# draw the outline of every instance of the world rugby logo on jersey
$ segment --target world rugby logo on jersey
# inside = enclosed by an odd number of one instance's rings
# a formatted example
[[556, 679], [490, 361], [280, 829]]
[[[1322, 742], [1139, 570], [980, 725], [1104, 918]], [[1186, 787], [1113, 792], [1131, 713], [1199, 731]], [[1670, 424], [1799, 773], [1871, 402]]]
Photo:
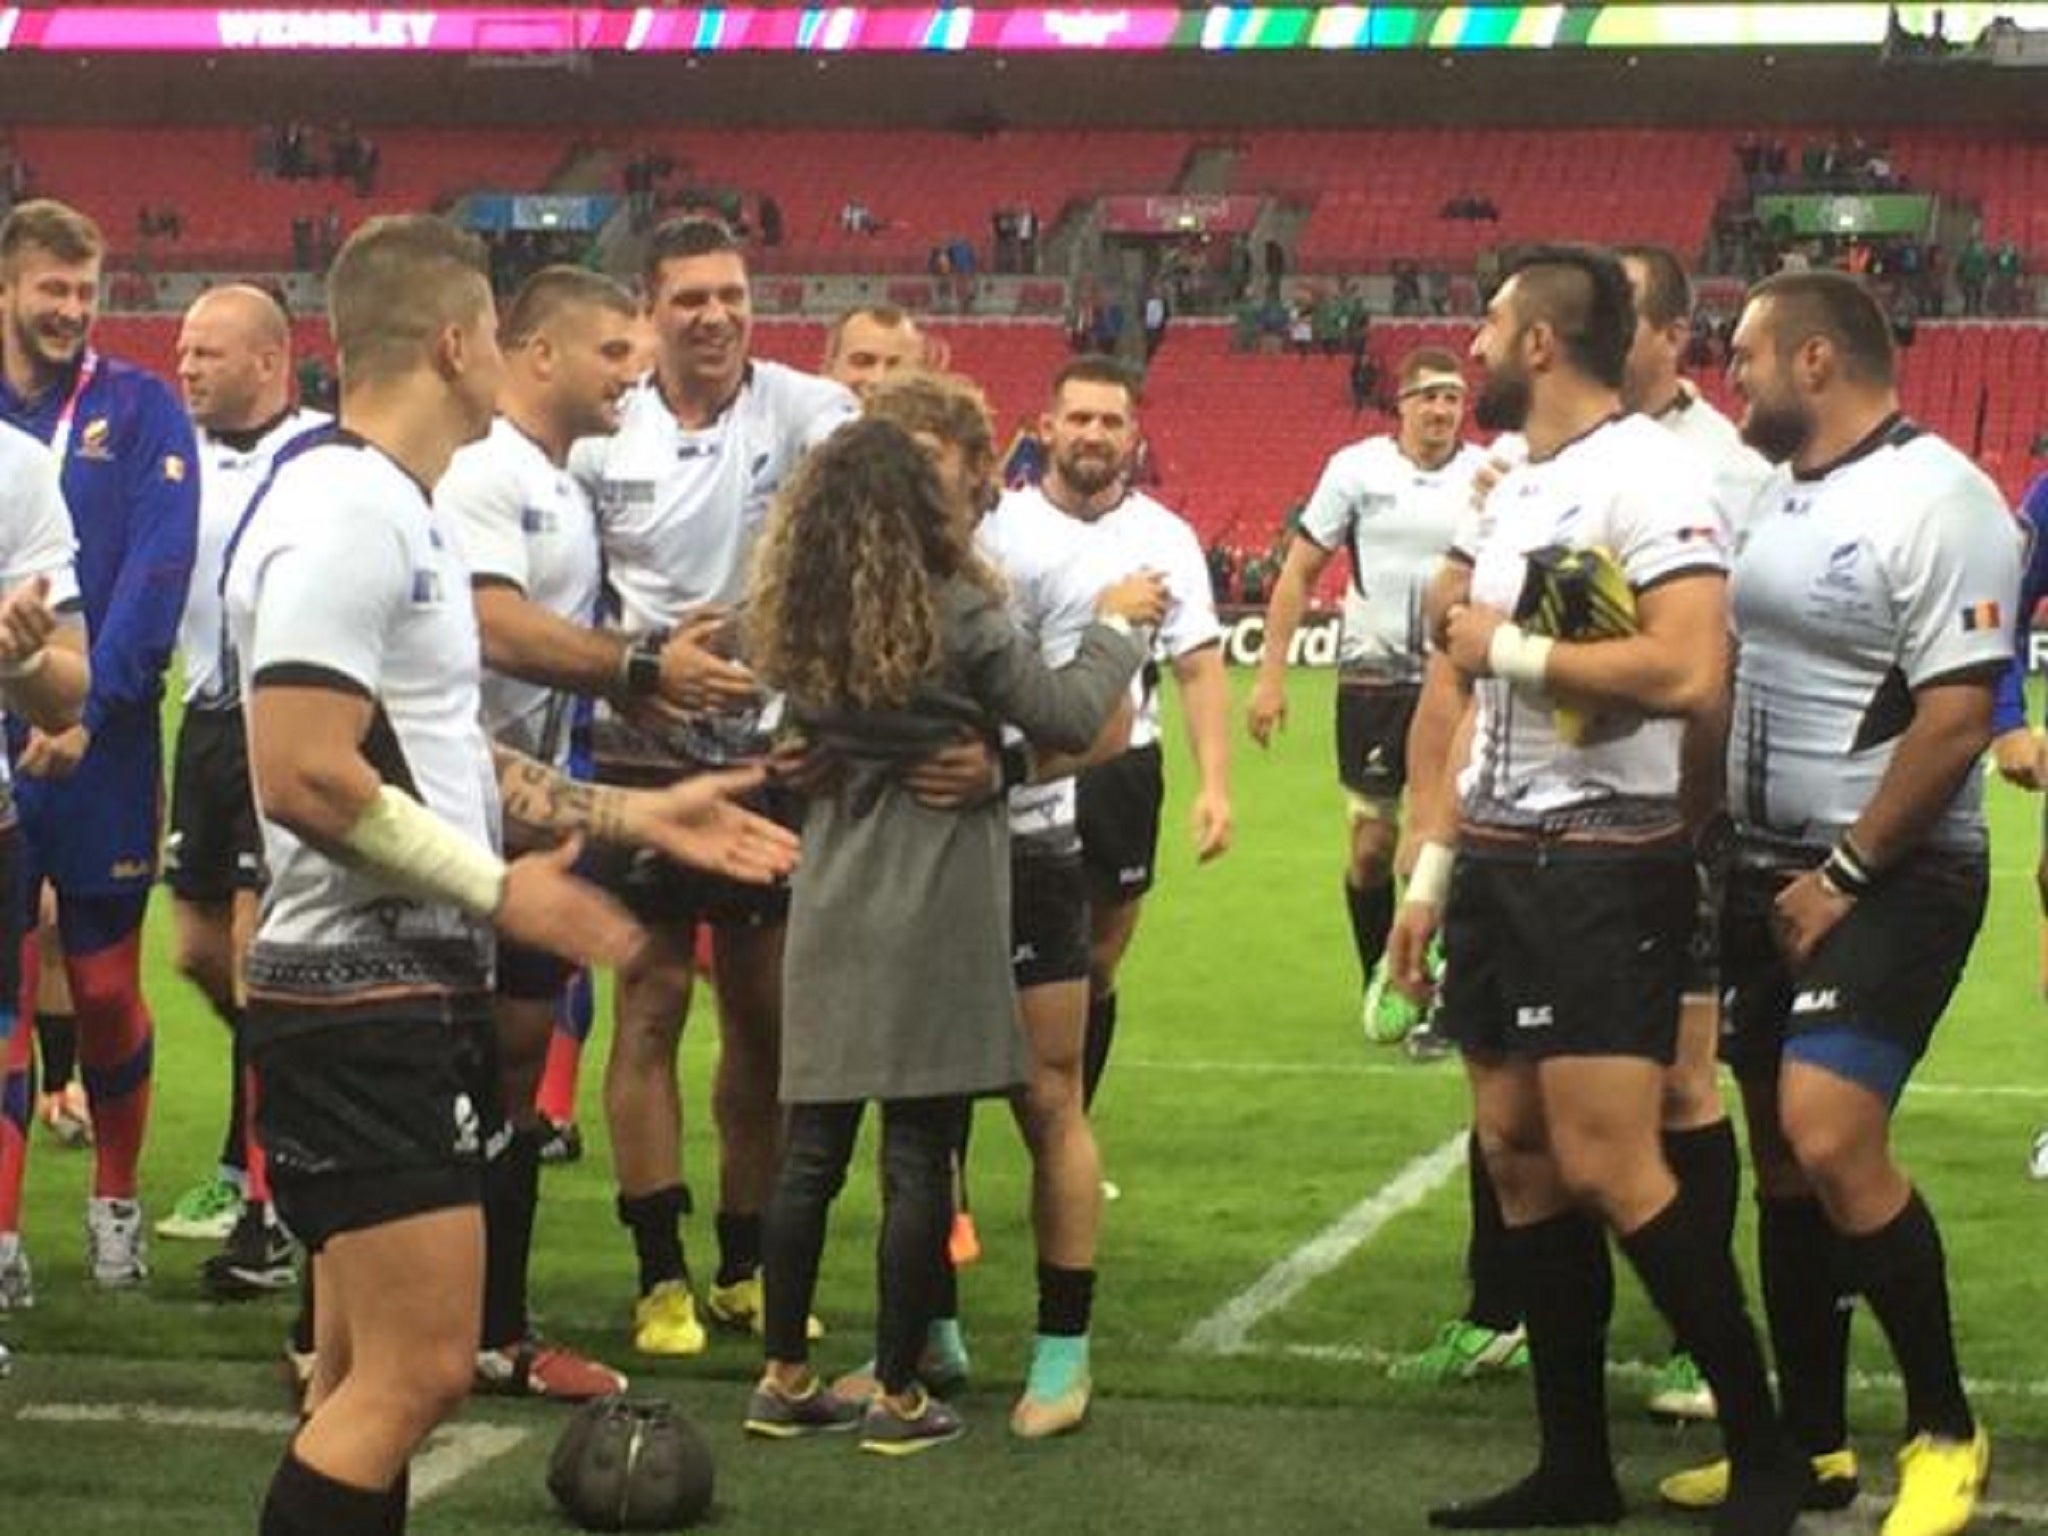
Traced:
[[1861, 583], [1857, 574], [1861, 551], [1861, 543], [1854, 541], [1837, 546], [1829, 555], [1824, 571], [1818, 579], [1818, 585], [1825, 588], [1854, 594], [1861, 592]]

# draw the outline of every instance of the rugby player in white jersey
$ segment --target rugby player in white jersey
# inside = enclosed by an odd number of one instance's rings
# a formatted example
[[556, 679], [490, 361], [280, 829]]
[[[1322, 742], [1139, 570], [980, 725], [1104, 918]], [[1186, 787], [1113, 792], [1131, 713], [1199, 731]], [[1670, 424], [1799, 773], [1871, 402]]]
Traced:
[[[617, 428], [619, 400], [634, 381], [632, 337], [637, 307], [628, 290], [606, 277], [575, 267], [549, 267], [529, 278], [509, 303], [498, 330], [507, 368], [490, 434], [458, 450], [434, 492], [435, 507], [456, 526], [470, 568], [486, 671], [481, 684], [484, 726], [493, 740], [581, 781], [590, 777], [582, 701], [621, 690], [627, 643], [616, 632], [598, 629], [602, 559], [594, 507], [566, 466], [574, 442]], [[536, 1210], [541, 1145], [550, 1133], [535, 1108], [535, 1094], [561, 999], [574, 970], [551, 953], [506, 941], [499, 948], [493, 1011], [508, 1139], [485, 1164], [486, 1271], [477, 1385], [483, 1390], [578, 1401], [626, 1390], [627, 1378], [565, 1347], [533, 1337], [527, 1307], [527, 1274]]]
[[[1725, 718], [1701, 717], [1689, 725], [1685, 748], [1686, 809], [1700, 856], [1701, 902], [1681, 1015], [1677, 1055], [1665, 1082], [1662, 1140], [1665, 1157], [1682, 1186], [1703, 1204], [1724, 1244], [1733, 1243], [1739, 1185], [1739, 1158], [1734, 1132], [1718, 1081], [1720, 1026], [1718, 919], [1723, 871], [1718, 866]], [[1716, 510], [1730, 535], [1743, 526], [1771, 467], [1680, 370], [1692, 323], [1693, 289], [1682, 262], [1666, 247], [1643, 244], [1617, 249], [1635, 298], [1637, 322], [1623, 388], [1623, 402], [1686, 442], [1710, 469]], [[1656, 1416], [1677, 1419], [1711, 1419], [1713, 1397], [1692, 1359], [1675, 1346], [1651, 1388], [1647, 1407]]]
[[[584, 831], [762, 881], [792, 866], [795, 839], [725, 799], [759, 777], [740, 773], [658, 792], [592, 789], [489, 742], [481, 725], [477, 623], [458, 533], [429, 497], [456, 449], [487, 431], [502, 370], [482, 243], [434, 217], [373, 218], [344, 246], [327, 281], [343, 389], [339, 430], [285, 463], [252, 505], [228, 546], [224, 597], [248, 719], [250, 760], [271, 881], [246, 964], [248, 1051], [258, 1079], [259, 1124], [281, 1216], [312, 1253], [318, 1277], [317, 1356], [304, 1417], [270, 1485], [260, 1517], [261, 1536], [389, 1536], [406, 1528], [407, 1468], [414, 1448], [466, 1395], [475, 1369], [483, 1266], [478, 1163], [499, 1129], [490, 1004], [493, 929], [582, 963], [629, 961], [644, 937], [628, 914], [570, 872]], [[500, 819], [565, 837], [558, 847], [505, 862], [497, 852]]]
[[[1994, 689], [2009, 658], [2024, 535], [1994, 485], [1956, 449], [1902, 415], [1889, 322], [1873, 295], [1846, 274], [1815, 272], [1771, 278], [1750, 292], [1733, 339], [1730, 376], [1744, 402], [1743, 437], [1779, 466], [1742, 535], [1731, 586], [1737, 657], [1726, 779], [1735, 836], [1722, 939], [1729, 1012], [1725, 1051], [1742, 1089], [1758, 1191], [1761, 1272], [1789, 1425], [1812, 1464], [1811, 1500], [1834, 1508], [1858, 1487], [1845, 1416], [1848, 1320], [1841, 1293], [1860, 1294], [1881, 1323], [1906, 1389], [1898, 1497], [1883, 1525], [1884, 1536], [1950, 1536], [1966, 1526], [1989, 1469], [1989, 1439], [1971, 1411], [1958, 1365], [1940, 1231], [1891, 1147], [1891, 1115], [1961, 976], [1986, 907], [1989, 856], [1980, 759], [1991, 738]], [[1711, 1467], [1665, 1480], [1666, 1499], [1694, 1506], [1713, 1502], [1726, 1478]]]
[[[730, 230], [713, 219], [685, 216], [651, 235], [642, 280], [657, 347], [654, 371], [623, 398], [619, 431], [577, 444], [570, 463], [597, 503], [609, 591], [629, 647], [627, 692], [649, 692], [672, 633], [731, 650], [753, 546], [774, 495], [805, 453], [858, 411], [854, 396], [842, 386], [750, 355], [751, 313], [747, 264]], [[760, 1326], [760, 1215], [772, 1190], [779, 1152], [778, 1061], [781, 955], [788, 893], [734, 885], [638, 859], [609, 869], [605, 878], [652, 930], [653, 940], [617, 978], [614, 1041], [604, 1080], [621, 1222], [631, 1233], [638, 1265], [635, 1348], [654, 1355], [695, 1355], [706, 1346], [683, 1249], [681, 1221], [691, 1202], [682, 1174], [678, 1048], [691, 997], [698, 925], [710, 927], [721, 1042], [712, 1099], [719, 1136], [718, 1267], [703, 1298], [713, 1320], [741, 1329]], [[730, 659], [683, 712], [656, 707], [599, 713], [595, 763], [601, 782], [653, 785], [766, 753], [768, 716], [742, 663]]]
[[1415, 1003], [1387, 984], [1383, 953], [1395, 910], [1394, 859], [1400, 831], [1408, 735], [1421, 685], [1425, 658], [1424, 595], [1467, 503], [1485, 451], [1460, 440], [1467, 388], [1456, 354], [1425, 347], [1404, 357], [1397, 372], [1398, 430], [1349, 445], [1331, 456], [1301, 516], [1265, 615], [1264, 649], [1247, 711], [1247, 727], [1257, 744], [1267, 747], [1288, 716], [1286, 684], [1290, 648], [1317, 580], [1340, 551], [1351, 561], [1343, 608], [1336, 707], [1338, 775], [1345, 792], [1349, 830], [1344, 890], [1364, 989], [1363, 1028], [1376, 1043], [1399, 1043], [1419, 1021]]
[[[1440, 1026], [1464, 1049], [1479, 1137], [1500, 1202], [1509, 1257], [1521, 1275], [1540, 1434], [1537, 1469], [1501, 1493], [1432, 1509], [1431, 1524], [1468, 1530], [1611, 1523], [1621, 1517], [1605, 1415], [1605, 1338], [1613, 1291], [1604, 1229], [1609, 1229], [1715, 1390], [1734, 1473], [1714, 1525], [1720, 1536], [1783, 1536], [1796, 1516], [1806, 1471], [1780, 1424], [1732, 1259], [1663, 1161], [1657, 1144], [1662, 1081], [1673, 1054], [1696, 887], [1679, 795], [1683, 723], [1725, 689], [1725, 562], [1705, 466], [1620, 402], [1635, 316], [1626, 275], [1611, 254], [1584, 247], [1536, 247], [1522, 253], [1493, 299], [1471, 350], [1487, 374], [1474, 410], [1479, 426], [1523, 433], [1529, 458], [1505, 474], [1461, 528], [1445, 571], [1441, 649], [1473, 700], [1440, 759], [1457, 769], [1456, 784], [1415, 807], [1423, 843], [1390, 946], [1396, 978], [1412, 989], [1427, 986], [1423, 955], [1441, 917], [1447, 956]], [[1630, 595], [1631, 629], [1596, 639], [1539, 635], [1514, 620], [1533, 572], [1557, 549], [1608, 550]]]
[[1235, 832], [1229, 785], [1229, 695], [1207, 566], [1197, 537], [1184, 519], [1130, 485], [1129, 474], [1139, 434], [1140, 389], [1129, 371], [1113, 358], [1088, 354], [1066, 363], [1055, 375], [1040, 432], [1049, 459], [1041, 484], [1012, 493], [1050, 506], [1086, 527], [1096, 548], [1122, 570], [1151, 569], [1165, 577], [1169, 593], [1168, 610], [1154, 640], [1155, 659], [1133, 688], [1136, 711], [1127, 752], [1080, 775], [1077, 809], [1091, 913], [1091, 978], [1084, 1093], [1092, 1104], [1116, 1034], [1118, 968], [1136, 932], [1144, 895], [1153, 885], [1164, 785], [1156, 675], [1162, 666], [1175, 676], [1198, 782], [1189, 810], [1195, 857], [1205, 863], [1225, 853]]
[[176, 966], [202, 991], [231, 1034], [229, 1109], [217, 1173], [182, 1196], [155, 1229], [163, 1238], [226, 1239], [201, 1268], [202, 1286], [217, 1301], [256, 1297], [292, 1284], [292, 1244], [271, 1213], [261, 1151], [249, 1133], [244, 1054], [240, 1046], [241, 966], [254, 925], [263, 876], [261, 843], [248, 773], [243, 714], [220, 598], [222, 554], [250, 499], [268, 477], [281, 450], [329, 420], [323, 413], [293, 406], [290, 324], [275, 298], [258, 288], [238, 284], [210, 290], [189, 306], [177, 341], [177, 382], [197, 432], [200, 499], [198, 542], [178, 638], [183, 667], [183, 713], [177, 739], [163, 879], [170, 892]]
[[905, 369], [944, 369], [947, 349], [934, 338], [926, 336], [909, 313], [894, 305], [876, 304], [857, 307], [840, 316], [828, 329], [822, 375], [846, 386], [864, 400], [872, 388]]
[[[10, 425], [0, 423], [0, 706], [44, 731], [60, 732], [77, 723], [90, 681], [82, 606], [74, 566], [75, 540], [54, 460], [43, 443]], [[25, 1149], [32, 1098], [26, 1033], [32, 1026], [18, 1015], [22, 913], [19, 901], [0, 903], [0, 1164], [18, 1166]], [[0, 1313], [33, 1304], [33, 1275], [13, 1219], [0, 1219]], [[22, 835], [14, 804], [10, 769], [0, 760], [0, 889], [13, 889], [20, 868]]]

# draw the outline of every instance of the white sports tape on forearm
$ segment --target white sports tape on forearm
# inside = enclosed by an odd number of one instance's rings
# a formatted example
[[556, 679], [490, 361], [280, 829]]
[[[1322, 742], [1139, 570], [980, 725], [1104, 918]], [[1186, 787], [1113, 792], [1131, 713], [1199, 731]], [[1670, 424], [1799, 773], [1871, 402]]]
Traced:
[[342, 839], [343, 845], [370, 867], [414, 895], [431, 900], [449, 902], [476, 916], [491, 917], [502, 900], [507, 874], [506, 864], [492, 850], [472, 839], [393, 786], [386, 783]]
[[1455, 858], [1454, 850], [1448, 845], [1437, 842], [1427, 842], [1421, 846], [1405, 890], [1404, 901], [1441, 906], [1447, 897]]
[[1489, 644], [1488, 665], [1493, 675], [1513, 683], [1538, 688], [1544, 685], [1548, 658], [1554, 643], [1551, 638], [1529, 634], [1515, 624], [1503, 623], [1495, 631]]

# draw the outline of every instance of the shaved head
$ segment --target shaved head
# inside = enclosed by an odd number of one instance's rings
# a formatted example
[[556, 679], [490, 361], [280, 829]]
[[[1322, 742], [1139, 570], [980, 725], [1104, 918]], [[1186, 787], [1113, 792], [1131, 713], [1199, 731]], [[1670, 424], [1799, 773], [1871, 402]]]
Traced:
[[236, 284], [208, 290], [188, 308], [177, 341], [177, 376], [189, 412], [197, 426], [212, 432], [249, 431], [284, 414], [290, 403], [291, 352], [289, 322], [274, 296], [250, 285]]

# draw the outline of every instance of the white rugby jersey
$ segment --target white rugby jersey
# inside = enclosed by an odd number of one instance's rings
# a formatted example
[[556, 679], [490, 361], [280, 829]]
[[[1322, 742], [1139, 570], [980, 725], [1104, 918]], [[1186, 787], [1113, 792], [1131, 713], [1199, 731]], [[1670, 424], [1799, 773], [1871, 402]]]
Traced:
[[[1177, 514], [1141, 492], [1130, 492], [1113, 508], [1093, 520], [1068, 518], [1085, 530], [1095, 551], [1119, 576], [1145, 567], [1163, 574], [1170, 592], [1166, 613], [1153, 639], [1152, 662], [1168, 663], [1221, 640], [1207, 563], [1201, 545], [1189, 524]], [[1133, 748], [1154, 744], [1161, 736], [1155, 666], [1148, 665], [1131, 684], [1136, 713], [1129, 742]], [[1035, 498], [1058, 515], [1068, 516], [1046, 499], [1041, 488], [1031, 487], [1012, 493], [1020, 498]]]
[[1679, 399], [1652, 419], [1690, 445], [1708, 467], [1713, 479], [1713, 496], [1733, 551], [1754, 512], [1757, 498], [1774, 471], [1772, 465], [1741, 439], [1739, 428], [1683, 380]]
[[[1894, 745], [1913, 716], [1912, 690], [1963, 672], [1998, 670], [2009, 663], [2025, 536], [1994, 485], [1954, 447], [1908, 422], [1894, 420], [1843, 459], [1811, 478], [1777, 470], [1735, 563], [1730, 596], [1739, 646], [1729, 754], [1729, 804], [1739, 824], [1817, 845], [1831, 845], [1860, 815], [1889, 765]], [[1987, 846], [1981, 770], [1973, 769], [1924, 840], [1927, 847], [1978, 852]]]
[[1352, 570], [1344, 598], [1339, 664], [1342, 679], [1377, 683], [1420, 684], [1426, 641], [1423, 600], [1471, 498], [1474, 478], [1487, 459], [1485, 450], [1462, 443], [1439, 468], [1429, 469], [1407, 458], [1393, 436], [1379, 436], [1340, 449], [1329, 460], [1300, 520], [1300, 532], [1324, 550], [1348, 552]]
[[[53, 609], [68, 610], [72, 620], [82, 622], [81, 599], [74, 563], [76, 545], [73, 526], [61, 489], [59, 466], [44, 443], [10, 424], [0, 423], [0, 592], [6, 592], [35, 577], [45, 577], [49, 584], [47, 601]], [[7, 754], [0, 751], [0, 830], [17, 824]]]
[[651, 376], [623, 397], [620, 429], [608, 438], [584, 439], [572, 449], [571, 467], [597, 505], [609, 586], [618, 599], [620, 628], [631, 634], [677, 623], [704, 604], [736, 605], [744, 599], [751, 553], [776, 493], [805, 454], [859, 412], [856, 398], [841, 385], [772, 362], [753, 361], [736, 399], [712, 424], [695, 430], [681, 426]]
[[[347, 433], [282, 465], [230, 547], [225, 599], [245, 697], [254, 682], [302, 677], [359, 690], [375, 702], [376, 716], [362, 750], [386, 781], [412, 794], [464, 835], [495, 848], [499, 845], [499, 799], [490, 748], [479, 718], [480, 651], [469, 572], [454, 531], [421, 484], [382, 452]], [[343, 864], [266, 818], [261, 827], [270, 878], [247, 967], [252, 990], [328, 1004], [396, 993], [474, 992], [489, 986], [493, 938], [488, 924], [448, 904], [421, 902], [367, 869]]]
[[[982, 555], [999, 569], [1006, 580], [1009, 609], [1021, 629], [1038, 641], [1043, 659], [1052, 667], [1064, 666], [1077, 653], [1082, 634], [1094, 620], [1096, 599], [1103, 589], [1129, 573], [1091, 540], [1084, 526], [1055, 509], [1036, 491], [1009, 491], [977, 528], [976, 543]], [[1073, 778], [1021, 786], [1010, 792], [1009, 807], [1012, 835], [1053, 846], [1073, 843], [1077, 804]]]
[[247, 447], [237, 447], [202, 427], [197, 435], [200, 488], [200, 504], [195, 555], [177, 641], [183, 664], [183, 698], [187, 709], [232, 708], [239, 702], [232, 657], [227, 654], [227, 637], [220, 593], [223, 554], [252, 498], [269, 476], [278, 452], [304, 433], [329, 423], [325, 413], [300, 408], [289, 410]]
[[[1523, 589], [1527, 553], [1550, 546], [1603, 547], [1615, 556], [1636, 592], [1678, 575], [1725, 570], [1723, 535], [1713, 504], [1709, 471], [1688, 448], [1643, 416], [1611, 418], [1544, 460], [1520, 463], [1505, 474], [1480, 508], [1468, 509], [1453, 549], [1472, 564], [1472, 600], [1512, 614]], [[1530, 828], [1557, 814], [1582, 810], [1647, 821], [1675, 812], [1683, 721], [1603, 711], [1584, 741], [1574, 747], [1559, 739], [1549, 698], [1489, 676], [1476, 682], [1477, 713], [1471, 755], [1458, 780], [1465, 818], [1476, 824]]]
[[[593, 506], [583, 486], [528, 435], [501, 416], [485, 438], [460, 448], [434, 492], [435, 507], [457, 528], [473, 581], [507, 583], [534, 603], [571, 622], [587, 626], [597, 622], [602, 573], [598, 531]], [[483, 726], [494, 740], [562, 769], [569, 763], [571, 695], [488, 669], [481, 682]]]

